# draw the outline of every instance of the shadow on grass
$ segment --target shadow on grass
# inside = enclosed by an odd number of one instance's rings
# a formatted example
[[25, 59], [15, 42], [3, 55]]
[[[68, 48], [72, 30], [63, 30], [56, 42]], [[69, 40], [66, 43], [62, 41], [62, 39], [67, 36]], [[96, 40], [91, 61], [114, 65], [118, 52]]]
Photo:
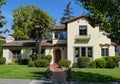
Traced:
[[39, 79], [45, 75], [45, 72], [30, 72], [33, 74], [33, 78], [37, 80], [41, 80]]
[[72, 71], [72, 80], [74, 81], [87, 82], [120, 82], [120, 78], [115, 78], [111, 76], [104, 75], [91, 73], [90, 72], [86, 72], [78, 71], [76, 72]]

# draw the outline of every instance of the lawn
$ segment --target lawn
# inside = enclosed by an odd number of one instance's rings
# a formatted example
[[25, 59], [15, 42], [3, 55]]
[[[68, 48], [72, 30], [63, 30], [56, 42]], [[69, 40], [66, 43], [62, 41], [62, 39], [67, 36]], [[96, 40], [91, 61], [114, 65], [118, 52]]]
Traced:
[[120, 68], [108, 69], [104, 69], [90, 68], [73, 68], [72, 71], [72, 78], [74, 81], [89, 82], [120, 82]]
[[45, 73], [46, 68], [45, 70], [45, 68], [40, 68], [30, 67], [23, 65], [0, 65], [0, 78], [4, 78], [17, 79], [38, 79], [42, 77]]

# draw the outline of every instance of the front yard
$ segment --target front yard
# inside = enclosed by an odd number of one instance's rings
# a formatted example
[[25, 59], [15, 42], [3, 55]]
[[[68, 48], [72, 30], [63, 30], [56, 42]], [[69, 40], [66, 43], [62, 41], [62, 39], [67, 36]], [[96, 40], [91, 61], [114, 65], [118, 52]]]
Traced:
[[104, 67], [104, 69], [94, 68], [73, 68], [72, 71], [72, 77], [73, 81], [89, 82], [120, 82], [120, 68], [109, 69], [105, 69]]
[[45, 74], [45, 70], [47, 69], [43, 68], [40, 68], [30, 67], [23, 65], [0, 65], [0, 78], [4, 78], [17, 79], [39, 79]]

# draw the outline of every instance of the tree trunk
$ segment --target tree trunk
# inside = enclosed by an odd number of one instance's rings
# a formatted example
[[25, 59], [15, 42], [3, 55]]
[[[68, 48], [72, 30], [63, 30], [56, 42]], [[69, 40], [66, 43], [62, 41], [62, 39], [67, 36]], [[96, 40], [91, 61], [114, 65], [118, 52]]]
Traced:
[[43, 40], [39, 39], [38, 42], [38, 46], [37, 44], [38, 48], [38, 58], [36, 59], [40, 59], [41, 57], [41, 41]]

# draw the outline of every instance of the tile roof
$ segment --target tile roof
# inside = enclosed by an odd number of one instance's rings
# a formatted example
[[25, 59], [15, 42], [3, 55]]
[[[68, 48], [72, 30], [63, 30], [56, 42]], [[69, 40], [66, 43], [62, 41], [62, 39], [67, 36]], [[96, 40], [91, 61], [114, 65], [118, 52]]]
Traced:
[[55, 26], [52, 30], [53, 31], [62, 30], [66, 30], [66, 29], [65, 25], [57, 25], [59, 26]]
[[[19, 41], [14, 41], [7, 43], [6, 43], [1, 46], [6, 47], [23, 47], [27, 46], [30, 47], [28, 46], [33, 47], [35, 47], [35, 41], [29, 40], [23, 40]], [[49, 46], [55, 46], [53, 44], [48, 42], [42, 41], [42, 46], [48, 47]]]
[[63, 22], [66, 23], [72, 22], [81, 18], [85, 18], [87, 16], [83, 15], [79, 15], [81, 16], [74, 17]]

